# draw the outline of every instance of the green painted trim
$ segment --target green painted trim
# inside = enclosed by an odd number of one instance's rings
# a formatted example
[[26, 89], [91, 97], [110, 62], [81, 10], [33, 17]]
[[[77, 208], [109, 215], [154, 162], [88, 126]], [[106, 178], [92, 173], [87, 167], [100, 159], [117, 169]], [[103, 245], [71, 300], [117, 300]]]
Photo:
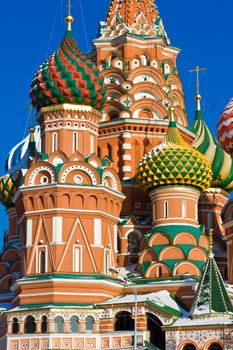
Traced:
[[81, 308], [85, 307], [93, 308], [93, 304], [89, 304], [85, 303], [81, 304], [77, 303], [67, 303], [63, 302], [65, 303], [51, 303], [45, 304], [30, 304], [20, 305], [19, 307], [20, 311], [22, 309], [32, 309], [49, 308], [53, 308], [51, 307], [58, 308], [64, 308], [64, 306], [67, 306], [71, 308]]
[[75, 279], [80, 280], [78, 279], [97, 280], [102, 280], [119, 283], [119, 279], [112, 277], [107, 276], [98, 274], [42, 274], [44, 275], [40, 275], [26, 276], [21, 279], [22, 280], [35, 280], [54, 279], [67, 279], [67, 280], [71, 279]]

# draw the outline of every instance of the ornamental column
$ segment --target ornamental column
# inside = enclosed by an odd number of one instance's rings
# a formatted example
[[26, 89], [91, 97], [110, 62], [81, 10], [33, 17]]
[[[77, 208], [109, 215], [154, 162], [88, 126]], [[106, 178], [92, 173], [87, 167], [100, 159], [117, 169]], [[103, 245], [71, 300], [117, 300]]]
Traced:
[[126, 131], [122, 133], [122, 168], [123, 180], [128, 180], [131, 178], [132, 174], [132, 168], [131, 164], [132, 158], [131, 152], [132, 154], [132, 136], [130, 132], [128, 131]]

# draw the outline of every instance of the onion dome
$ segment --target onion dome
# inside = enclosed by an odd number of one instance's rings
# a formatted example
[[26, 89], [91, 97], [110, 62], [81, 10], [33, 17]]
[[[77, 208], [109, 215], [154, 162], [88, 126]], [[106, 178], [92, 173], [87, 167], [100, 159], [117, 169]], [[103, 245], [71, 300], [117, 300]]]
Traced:
[[1, 179], [0, 177], [0, 202], [7, 207], [11, 204], [13, 198], [18, 188], [19, 176], [19, 172], [17, 172], [11, 175], [9, 174], [4, 175]]
[[218, 123], [217, 128], [218, 139], [221, 146], [228, 154], [233, 155], [233, 98], [232, 98], [224, 109], [220, 116]]
[[[208, 160], [199, 152], [187, 144], [182, 138], [174, 121], [170, 121], [168, 131], [163, 142], [158, 146], [154, 148], [143, 157], [139, 164], [136, 175], [137, 181], [140, 187], [141, 187], [145, 190], [149, 190], [158, 187], [168, 185], [182, 185], [193, 186], [203, 190], [209, 188], [212, 181], [212, 171]], [[174, 112], [174, 108], [172, 107], [172, 113]]]
[[213, 180], [210, 187], [216, 187], [221, 188], [229, 192], [233, 190], [233, 161], [230, 155], [223, 150], [220, 146], [217, 140], [214, 138], [204, 120], [202, 114], [200, 100], [201, 102], [201, 96], [197, 94], [196, 98], [197, 102], [197, 108], [194, 123], [192, 128], [197, 137], [193, 143], [192, 146], [204, 155], [211, 165], [213, 173]]
[[[28, 135], [28, 136], [12, 148], [8, 155], [5, 165], [5, 172], [11, 174], [21, 169], [26, 169], [28, 166], [28, 160], [30, 149], [29, 145], [30, 141], [30, 135]], [[35, 146], [37, 151], [40, 152], [41, 150], [41, 138], [40, 127], [36, 125], [34, 133]]]
[[103, 87], [103, 80], [99, 77], [99, 73], [97, 69], [86, 56], [82, 53], [73, 36], [71, 30], [71, 25], [73, 21], [73, 17], [69, 14], [66, 18], [67, 25], [67, 31], [58, 49], [45, 63], [41, 65], [33, 80], [31, 85], [30, 96], [31, 97], [33, 106], [37, 108], [37, 110], [47, 106], [66, 103], [78, 104], [91, 106], [97, 109], [100, 109], [105, 100], [104, 98], [105, 90]]

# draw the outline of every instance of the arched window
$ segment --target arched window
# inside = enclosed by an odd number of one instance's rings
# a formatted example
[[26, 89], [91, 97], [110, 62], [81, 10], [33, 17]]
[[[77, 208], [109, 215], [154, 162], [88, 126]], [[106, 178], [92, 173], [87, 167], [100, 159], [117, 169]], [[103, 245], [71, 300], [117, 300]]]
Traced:
[[145, 56], [144, 54], [140, 56], [141, 60], [141, 64], [144, 66], [146, 66], [148, 64], [148, 60], [146, 54]]
[[94, 318], [90, 316], [89, 315], [86, 319], [86, 332], [88, 333], [92, 333], [94, 328]]
[[64, 321], [62, 317], [61, 316], [57, 316], [54, 320], [54, 329], [55, 333], [63, 333], [64, 331]]
[[17, 318], [13, 318], [12, 328], [12, 332], [13, 334], [17, 334], [19, 331], [19, 326], [18, 319]]
[[162, 350], [165, 350], [165, 333], [162, 329], [162, 324], [160, 320], [154, 315], [150, 313], [147, 313], [147, 330], [149, 333], [149, 337], [150, 343], [156, 347], [156, 349], [158, 348]]
[[123, 311], [118, 313], [117, 313], [115, 317], [115, 331], [129, 331], [134, 330], [134, 321], [130, 313], [125, 311]]
[[208, 348], [208, 350], [223, 350], [222, 346], [220, 344], [216, 343], [212, 343]]
[[186, 344], [183, 348], [182, 350], [196, 350], [196, 347], [192, 344]]
[[27, 316], [27, 317], [24, 324], [24, 333], [29, 334], [34, 334], [36, 331], [36, 325], [35, 318], [32, 316]]
[[134, 232], [131, 232], [128, 236], [128, 253], [134, 255], [138, 255], [140, 251], [140, 239], [138, 233]]
[[165, 201], [164, 204], [164, 217], [165, 219], [168, 218], [168, 201]]
[[42, 250], [39, 254], [39, 273], [41, 273], [41, 274], [46, 272], [45, 265], [45, 252], [43, 251]]
[[44, 315], [41, 320], [41, 333], [47, 333], [48, 324], [47, 319], [46, 315], [45, 317]]
[[170, 70], [170, 65], [169, 64], [165, 64], [164, 67], [164, 74], [170, 74], [171, 68]]
[[78, 333], [79, 331], [79, 320], [77, 316], [72, 316], [70, 320], [70, 329], [71, 333]]

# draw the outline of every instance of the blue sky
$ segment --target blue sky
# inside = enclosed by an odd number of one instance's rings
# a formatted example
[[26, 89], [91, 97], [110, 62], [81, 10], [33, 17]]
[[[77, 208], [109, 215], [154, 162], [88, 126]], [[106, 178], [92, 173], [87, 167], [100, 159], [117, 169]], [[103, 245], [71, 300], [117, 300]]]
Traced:
[[[9, 150], [22, 139], [27, 131], [28, 111], [27, 107], [30, 102], [28, 95], [31, 80], [38, 67], [57, 47], [62, 38], [65, 28], [64, 20], [67, 0], [28, 0], [20, 1], [14, 0], [10, 2], [6, 1], [1, 1], [0, 22], [0, 41], [1, 53], [0, 57], [1, 75], [1, 103], [0, 118], [1, 122], [0, 135], [0, 173], [3, 173], [4, 164]], [[233, 4], [231, 0], [224, 0], [220, 2], [215, 0], [197, 0], [193, 1], [181, 0], [157, 0], [157, 4], [166, 29], [173, 45], [182, 49], [178, 62], [179, 71], [184, 87], [189, 116], [189, 122], [192, 122], [194, 114], [194, 97], [195, 77], [188, 73], [189, 69], [199, 65], [208, 69], [201, 77], [204, 115], [213, 133], [216, 133], [216, 125], [219, 114], [228, 101], [233, 95], [233, 68], [232, 61], [233, 51], [232, 38], [233, 34], [232, 23]], [[72, 12], [75, 17], [73, 32], [82, 50], [87, 52], [91, 47], [91, 40], [97, 36], [99, 21], [104, 19], [110, 0], [73, 0]], [[0, 235], [6, 227], [6, 221], [4, 217], [4, 210], [0, 209]], [[80, 3], [83, 11], [83, 17], [80, 8]]]

